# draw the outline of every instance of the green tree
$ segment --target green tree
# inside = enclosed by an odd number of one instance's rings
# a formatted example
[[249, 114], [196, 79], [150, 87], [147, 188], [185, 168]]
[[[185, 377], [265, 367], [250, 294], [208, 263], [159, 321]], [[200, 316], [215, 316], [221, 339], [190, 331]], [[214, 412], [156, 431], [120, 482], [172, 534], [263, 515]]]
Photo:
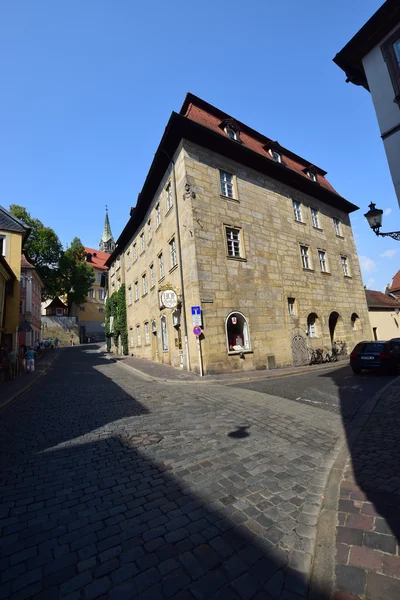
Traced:
[[70, 315], [73, 304], [80, 305], [86, 301], [89, 291], [95, 280], [95, 276], [94, 269], [85, 260], [85, 252], [84, 247], [80, 239], [76, 237], [72, 240], [70, 247], [65, 250], [60, 258], [58, 271], [59, 273], [59, 284], [60, 294], [67, 295], [68, 315]]
[[15, 204], [10, 205], [10, 212], [25, 223], [31, 228], [30, 234], [25, 243], [25, 249], [28, 256], [35, 265], [44, 285], [43, 291], [42, 295], [43, 299], [52, 298], [60, 293], [58, 278], [58, 264], [63, 252], [62, 245], [55, 231], [49, 227], [46, 227], [39, 219], [33, 218], [25, 208]]

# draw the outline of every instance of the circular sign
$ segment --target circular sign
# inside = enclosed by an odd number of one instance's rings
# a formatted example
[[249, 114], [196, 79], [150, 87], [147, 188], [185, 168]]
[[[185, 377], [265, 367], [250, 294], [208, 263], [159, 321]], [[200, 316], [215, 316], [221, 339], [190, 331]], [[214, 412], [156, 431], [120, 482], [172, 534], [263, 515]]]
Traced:
[[195, 336], [199, 336], [202, 332], [202, 330], [200, 326], [197, 326], [193, 327], [193, 332]]
[[234, 326], [237, 322], [237, 317], [234, 317], [234, 315], [231, 319], [232, 324], [234, 324]]
[[172, 290], [165, 290], [161, 295], [161, 300], [163, 305], [167, 308], [174, 308], [177, 306], [178, 302], [177, 294]]

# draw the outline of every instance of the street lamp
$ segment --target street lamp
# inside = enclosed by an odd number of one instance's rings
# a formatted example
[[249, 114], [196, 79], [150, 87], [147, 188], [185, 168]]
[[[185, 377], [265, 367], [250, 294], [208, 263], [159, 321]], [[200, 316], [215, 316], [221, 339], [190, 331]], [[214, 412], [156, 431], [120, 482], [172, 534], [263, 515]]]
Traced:
[[369, 211], [364, 215], [367, 220], [369, 225], [376, 235], [384, 237], [390, 237], [400, 242], [400, 231], [393, 232], [389, 232], [383, 233], [379, 231], [382, 225], [382, 220], [383, 210], [377, 209], [375, 204], [371, 202], [369, 206]]

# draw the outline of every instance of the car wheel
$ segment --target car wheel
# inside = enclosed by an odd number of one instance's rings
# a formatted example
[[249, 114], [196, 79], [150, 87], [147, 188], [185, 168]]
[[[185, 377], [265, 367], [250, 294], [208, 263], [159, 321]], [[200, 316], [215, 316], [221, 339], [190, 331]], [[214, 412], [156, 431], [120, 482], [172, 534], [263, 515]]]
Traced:
[[361, 373], [361, 369], [352, 367], [352, 370], [354, 374], [359, 374]]

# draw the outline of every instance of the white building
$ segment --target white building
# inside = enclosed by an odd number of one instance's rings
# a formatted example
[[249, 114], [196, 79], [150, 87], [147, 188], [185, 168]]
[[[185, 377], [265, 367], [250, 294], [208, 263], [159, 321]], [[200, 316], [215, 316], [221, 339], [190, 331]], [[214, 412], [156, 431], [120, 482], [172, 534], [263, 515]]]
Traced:
[[371, 93], [390, 170], [398, 200], [400, 205], [400, 54], [400, 0], [387, 0], [378, 10], [335, 57], [334, 62], [346, 72], [347, 82], [362, 86]]

